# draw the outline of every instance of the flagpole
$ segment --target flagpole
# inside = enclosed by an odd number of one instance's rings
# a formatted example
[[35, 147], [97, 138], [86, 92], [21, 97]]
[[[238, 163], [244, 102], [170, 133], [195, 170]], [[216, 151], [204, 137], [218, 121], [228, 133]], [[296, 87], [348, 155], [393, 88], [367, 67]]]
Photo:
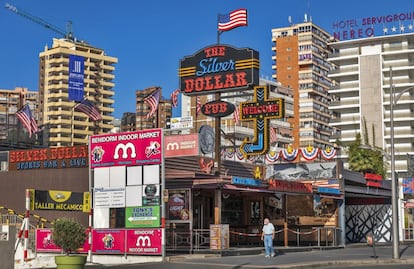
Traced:
[[221, 31], [218, 29], [219, 21], [220, 14], [218, 14], [217, 17], [217, 45], [221, 44], [220, 43], [220, 36], [222, 32], [223, 31]]
[[195, 132], [198, 133], [198, 98], [200, 97], [196, 96], [195, 103], [195, 114], [196, 118], [195, 119]]
[[71, 139], [70, 143], [71, 141], [71, 146], [74, 146], [73, 137], [74, 133], [73, 135], [74, 123], [74, 106], [72, 106], [71, 113]]

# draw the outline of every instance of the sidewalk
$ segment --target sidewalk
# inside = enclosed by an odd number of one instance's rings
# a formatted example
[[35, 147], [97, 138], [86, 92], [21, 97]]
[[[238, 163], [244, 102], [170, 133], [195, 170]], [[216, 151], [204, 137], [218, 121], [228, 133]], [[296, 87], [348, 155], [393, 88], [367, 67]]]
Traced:
[[280, 248], [279, 254], [272, 258], [265, 258], [263, 253], [251, 255], [233, 256], [215, 256], [206, 254], [186, 255], [175, 256], [169, 257], [169, 263], [206, 264], [214, 265], [218, 268], [221, 266], [236, 266], [235, 268], [243, 267], [268, 268], [274, 268], [275, 264], [279, 268], [315, 268], [323, 266], [348, 265], [356, 264], [360, 265], [367, 264], [393, 264], [397, 263], [404, 264], [414, 264], [414, 245], [400, 245], [399, 249], [400, 253], [400, 259], [392, 259], [392, 245], [377, 245], [375, 248], [377, 257], [375, 259], [373, 248], [366, 245], [349, 245], [344, 248], [336, 249], [314, 250], [299, 252], [292, 252], [287, 248]]

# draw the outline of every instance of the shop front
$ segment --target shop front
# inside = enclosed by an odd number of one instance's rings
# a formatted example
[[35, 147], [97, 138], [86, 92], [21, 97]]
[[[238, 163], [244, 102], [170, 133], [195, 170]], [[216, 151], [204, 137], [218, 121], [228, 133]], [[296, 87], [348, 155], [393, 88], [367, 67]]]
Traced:
[[[298, 180], [294, 181], [274, 179], [255, 178], [255, 170], [264, 171], [264, 166], [258, 166], [254, 164], [228, 161], [223, 161], [223, 168], [228, 174], [216, 175], [215, 173], [207, 174], [199, 170], [197, 158], [181, 158], [167, 159], [166, 164], [167, 175], [166, 184], [169, 194], [167, 209], [168, 213], [166, 224], [167, 238], [167, 250], [190, 250], [211, 249], [212, 237], [212, 228], [216, 225], [228, 225], [228, 234], [223, 239], [223, 247], [261, 246], [260, 234], [264, 217], [269, 218], [276, 228], [276, 237], [275, 244], [283, 246], [335, 245], [339, 244], [340, 232], [338, 217], [338, 207], [343, 204], [343, 192], [340, 191], [338, 182], [320, 181]], [[204, 157], [205, 162], [210, 161]]]

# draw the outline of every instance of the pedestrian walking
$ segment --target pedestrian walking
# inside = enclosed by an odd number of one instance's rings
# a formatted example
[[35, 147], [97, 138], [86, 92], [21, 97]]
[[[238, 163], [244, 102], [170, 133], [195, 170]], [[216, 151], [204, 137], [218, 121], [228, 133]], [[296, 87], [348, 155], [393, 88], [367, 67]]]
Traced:
[[273, 242], [275, 235], [275, 230], [274, 225], [270, 222], [269, 218], [265, 218], [264, 221], [264, 226], [263, 224], [261, 239], [264, 243], [265, 253], [265, 257], [273, 257], [275, 254], [273, 246]]

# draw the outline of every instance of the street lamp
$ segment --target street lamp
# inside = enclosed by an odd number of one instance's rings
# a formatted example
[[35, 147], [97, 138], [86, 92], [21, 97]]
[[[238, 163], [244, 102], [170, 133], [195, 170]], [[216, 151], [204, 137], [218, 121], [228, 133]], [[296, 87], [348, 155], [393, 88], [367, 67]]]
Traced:
[[395, 157], [394, 134], [394, 107], [397, 103], [400, 97], [406, 92], [414, 88], [414, 86], [409, 87], [403, 90], [395, 97], [395, 90], [392, 79], [392, 69], [390, 66], [390, 138], [391, 160], [391, 173], [392, 195], [392, 230], [393, 242], [392, 246], [393, 252], [393, 259], [400, 259], [399, 252], [399, 240], [398, 217], [398, 190], [395, 173]]

